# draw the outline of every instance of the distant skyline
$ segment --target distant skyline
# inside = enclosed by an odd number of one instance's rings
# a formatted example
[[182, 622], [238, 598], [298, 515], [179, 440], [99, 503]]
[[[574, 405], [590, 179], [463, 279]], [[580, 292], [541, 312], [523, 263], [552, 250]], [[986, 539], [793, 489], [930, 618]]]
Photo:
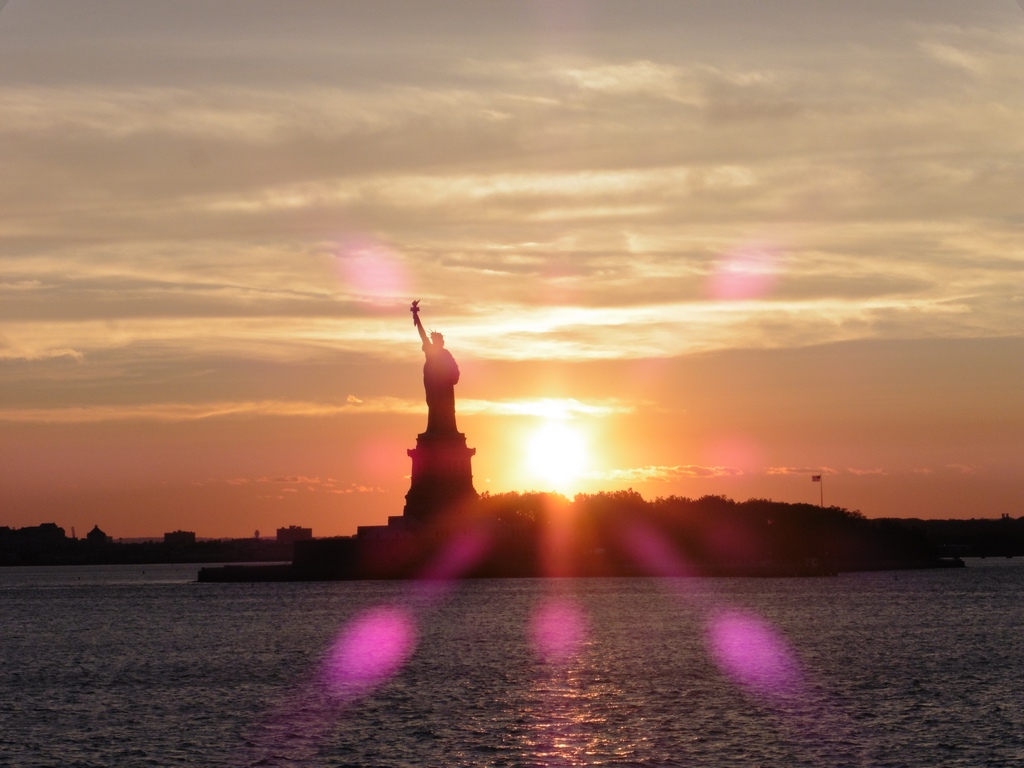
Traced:
[[456, 391], [459, 426], [473, 448], [476, 490], [587, 492], [632, 488], [647, 497], [712, 495], [818, 503], [820, 473], [825, 501], [878, 517], [1020, 517], [1024, 510], [1024, 14], [1016, 2], [572, 2], [63, 2], [0, 2], [0, 417], [0, 526], [57, 525], [129, 538], [186, 528], [204, 537], [243, 537], [296, 523], [328, 536], [401, 514], [416, 434], [426, 427], [419, 343], [407, 306], [420, 298], [424, 325], [442, 332], [463, 373]]

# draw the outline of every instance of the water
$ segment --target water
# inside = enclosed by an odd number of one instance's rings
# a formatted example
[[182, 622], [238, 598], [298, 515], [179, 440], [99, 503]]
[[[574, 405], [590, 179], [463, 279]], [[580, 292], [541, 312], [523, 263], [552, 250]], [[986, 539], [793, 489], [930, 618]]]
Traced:
[[766, 766], [1018, 766], [1024, 763], [1024, 568], [1019, 561], [988, 560], [961, 570], [851, 574], [829, 579], [687, 579], [485, 580], [423, 587], [401, 582], [224, 585], [195, 583], [196, 565], [0, 569], [0, 766], [404, 766], [467, 765]]

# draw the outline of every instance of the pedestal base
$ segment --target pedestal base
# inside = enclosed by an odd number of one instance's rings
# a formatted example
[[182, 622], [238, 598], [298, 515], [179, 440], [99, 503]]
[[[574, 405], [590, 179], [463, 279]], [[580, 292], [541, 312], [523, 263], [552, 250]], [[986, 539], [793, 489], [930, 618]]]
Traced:
[[411, 486], [406, 496], [406, 502], [403, 513], [405, 517], [421, 522], [432, 520], [462, 503], [477, 496], [472, 480], [471, 458], [475, 455], [476, 449], [467, 447], [465, 434], [456, 432], [439, 434], [426, 432], [418, 435], [416, 448], [406, 451], [412, 460]]

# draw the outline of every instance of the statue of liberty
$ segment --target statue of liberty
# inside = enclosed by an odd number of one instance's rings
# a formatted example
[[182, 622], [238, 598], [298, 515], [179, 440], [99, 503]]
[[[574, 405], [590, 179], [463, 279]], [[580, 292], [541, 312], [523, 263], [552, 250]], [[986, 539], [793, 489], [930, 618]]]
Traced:
[[452, 435], [459, 434], [456, 426], [454, 385], [458, 383], [460, 375], [459, 369], [451, 353], [445, 348], [443, 334], [433, 331], [428, 336], [419, 318], [419, 299], [412, 302], [411, 308], [414, 324], [422, 341], [422, 348], [425, 355], [423, 374], [424, 387], [428, 409], [428, 421], [425, 435]]

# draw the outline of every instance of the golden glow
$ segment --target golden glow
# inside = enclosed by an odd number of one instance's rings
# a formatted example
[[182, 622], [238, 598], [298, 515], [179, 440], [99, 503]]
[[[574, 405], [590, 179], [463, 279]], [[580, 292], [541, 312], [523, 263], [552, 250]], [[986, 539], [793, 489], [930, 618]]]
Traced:
[[551, 420], [545, 422], [529, 436], [526, 448], [526, 467], [530, 476], [543, 484], [543, 490], [552, 490], [562, 492], [574, 490], [574, 485], [584, 472], [589, 462], [588, 447], [583, 433], [565, 421]]
[[[1019, 99], [1024, 17], [1013, 3], [866, 4], [846, 1], [842, 14], [806, 12], [810, 4], [781, 3], [774, 30], [682, 2], [622, 15], [616, 3], [556, 4], [428, 4], [327, 4], [282, 26], [276, 13], [253, 11], [243, 36], [214, 3], [195, 4], [168, 24], [164, 10], [119, 14], [120, 3], [90, 3], [90, 17], [118, 71], [94, 67], [93, 40], [65, 47], [46, 3], [7, 4], [0, 33], [20, 38], [2, 56], [20, 75], [0, 80], [0, 159], [7, 187], [0, 227], [0, 475], [6, 526], [98, 526], [116, 537], [148, 536], [186, 527], [202, 536], [237, 537], [295, 522], [321, 536], [348, 534], [402, 512], [411, 464], [407, 452], [426, 423], [420, 342], [407, 308], [416, 298], [462, 369], [455, 404], [480, 492], [551, 490], [566, 495], [633, 488], [645, 498], [712, 495], [819, 502], [808, 475], [835, 470], [833, 501], [876, 517], [1019, 514], [1024, 488], [1020, 386], [1022, 263], [1018, 166], [1000, 159], [1024, 155], [1024, 100]], [[368, 488], [333, 507], [300, 484], [284, 493], [223, 478], [335, 477], [334, 490]], [[267, 51], [289, 62], [271, 79], [244, 63]], [[192, 67], [189, 35], [219, 53]], [[366, 67], [362, 47], [370, 39], [386, 68]], [[329, 81], [308, 73], [350, 72]], [[474, 34], [452, 39], [453, 24]]]

